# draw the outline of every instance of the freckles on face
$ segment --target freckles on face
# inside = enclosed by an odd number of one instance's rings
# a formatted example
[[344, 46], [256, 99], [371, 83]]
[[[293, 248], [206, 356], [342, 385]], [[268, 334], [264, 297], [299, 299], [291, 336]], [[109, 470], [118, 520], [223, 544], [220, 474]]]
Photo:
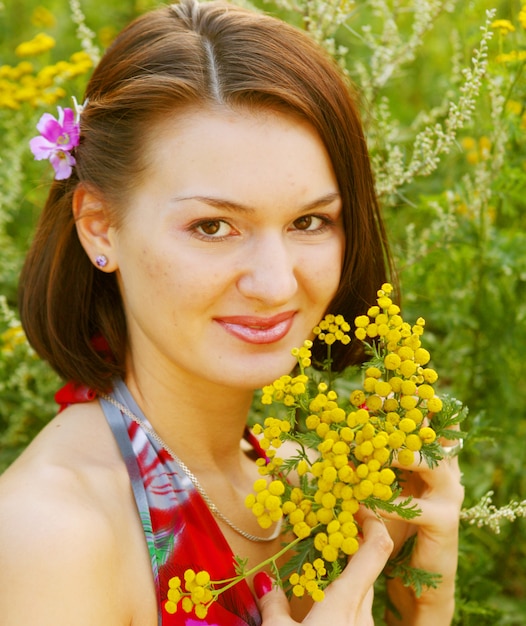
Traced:
[[167, 319], [174, 330], [177, 328], [179, 319], [177, 313], [177, 309], [180, 300], [184, 295], [185, 291], [184, 278], [184, 270], [168, 255], [160, 253], [154, 250], [150, 250], [145, 254], [144, 259], [143, 268], [144, 284], [148, 286], [144, 291], [144, 298], [150, 300], [152, 306], [159, 306], [168, 299], [172, 301], [172, 306], [166, 310], [169, 315], [169, 320]]
[[141, 251], [139, 262], [141, 272], [147, 280], [151, 281], [151, 285], [161, 293], [163, 288], [162, 286], [164, 282], [168, 280], [171, 275], [170, 268], [169, 270], [170, 260], [165, 256], [164, 256], [154, 249], [144, 247]]

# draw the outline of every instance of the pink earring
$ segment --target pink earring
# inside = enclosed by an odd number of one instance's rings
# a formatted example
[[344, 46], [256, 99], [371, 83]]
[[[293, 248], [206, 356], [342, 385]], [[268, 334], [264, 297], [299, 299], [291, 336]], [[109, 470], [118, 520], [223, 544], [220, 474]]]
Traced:
[[108, 261], [107, 257], [104, 255], [100, 255], [96, 257], [95, 262], [98, 268], [102, 269], [103, 268], [107, 265]]

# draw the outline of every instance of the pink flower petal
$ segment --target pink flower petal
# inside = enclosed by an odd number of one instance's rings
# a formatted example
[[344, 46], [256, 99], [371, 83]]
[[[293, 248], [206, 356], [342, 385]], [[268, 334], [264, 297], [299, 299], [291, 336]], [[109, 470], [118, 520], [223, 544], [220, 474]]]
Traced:
[[56, 123], [56, 119], [52, 115], [48, 113], [44, 113], [41, 117], [36, 126], [37, 130], [42, 134], [45, 130], [47, 124], [52, 121]]
[[49, 159], [55, 171], [55, 179], [62, 180], [69, 177], [76, 162], [75, 158], [70, 154], [71, 150], [80, 144], [80, 128], [74, 110], [67, 108], [58, 107], [58, 120], [49, 113], [43, 114], [36, 127], [42, 135], [30, 140], [30, 148], [36, 160]]
[[51, 142], [56, 143], [59, 138], [63, 133], [63, 129], [61, 125], [51, 116], [49, 117], [52, 119], [47, 119], [45, 123], [41, 125], [41, 129], [37, 127], [43, 136]]
[[67, 152], [59, 151], [52, 153], [49, 159], [55, 171], [55, 180], [63, 180], [68, 178], [71, 174], [73, 165], [76, 163], [75, 158]]
[[75, 115], [74, 111], [70, 108], [66, 108], [62, 110], [62, 114], [60, 119], [61, 123], [61, 124], [64, 128], [71, 127], [74, 123], [75, 125]]
[[68, 148], [66, 149], [71, 149], [79, 144], [79, 138], [80, 132], [79, 123], [75, 119], [75, 114], [72, 109], [66, 108], [63, 115], [63, 121], [62, 125], [63, 133], [67, 134], [69, 138]]
[[46, 159], [50, 157], [50, 155], [56, 148], [55, 144], [48, 141], [45, 137], [41, 136], [36, 136], [30, 140], [29, 145], [35, 159], [38, 160]]

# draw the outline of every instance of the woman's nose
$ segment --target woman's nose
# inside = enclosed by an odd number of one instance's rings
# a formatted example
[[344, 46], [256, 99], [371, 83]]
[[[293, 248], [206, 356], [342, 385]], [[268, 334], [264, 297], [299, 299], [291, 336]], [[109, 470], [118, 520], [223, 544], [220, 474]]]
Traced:
[[295, 295], [298, 286], [296, 274], [297, 266], [293, 253], [292, 246], [281, 234], [262, 236], [251, 246], [243, 263], [243, 271], [238, 281], [238, 287], [243, 296], [252, 299], [258, 300], [269, 306], [276, 306], [285, 304]]

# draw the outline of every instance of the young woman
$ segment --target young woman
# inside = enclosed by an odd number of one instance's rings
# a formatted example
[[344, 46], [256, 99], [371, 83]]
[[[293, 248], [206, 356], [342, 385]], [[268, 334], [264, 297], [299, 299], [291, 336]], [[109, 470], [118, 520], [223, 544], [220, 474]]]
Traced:
[[[411, 524], [392, 519], [385, 523], [362, 510], [363, 544], [320, 605], [291, 607], [265, 574], [235, 587], [210, 608], [205, 623], [180, 610], [171, 616], [164, 608], [169, 579], [190, 567], [209, 570], [215, 579], [233, 574], [232, 555], [246, 556], [253, 565], [274, 554], [280, 546], [279, 527], [262, 531], [243, 501], [258, 476], [252, 453], [242, 441], [253, 390], [290, 371], [294, 364], [290, 349], [301, 344], [326, 312], [342, 313], [350, 321], [374, 302], [378, 286], [386, 280], [388, 256], [365, 143], [354, 95], [330, 59], [304, 34], [276, 20], [221, 3], [202, 4], [184, 0], [140, 17], [120, 34], [105, 55], [88, 85], [71, 175], [54, 182], [21, 277], [20, 312], [30, 343], [70, 383], [60, 397], [67, 406], [42, 432], [0, 480], [0, 612], [4, 626], [133, 626], [197, 624], [285, 626], [298, 623], [363, 626], [371, 624], [372, 587], [391, 553], [411, 534], [419, 535], [412, 563], [442, 574], [443, 584], [417, 598], [395, 580], [389, 586], [399, 615], [386, 614], [390, 624], [442, 626], [452, 621], [458, 517], [462, 497], [457, 460], [445, 460], [433, 472], [422, 464], [411, 471], [407, 483], [423, 513]], [[359, 360], [361, 355], [342, 346], [335, 358], [338, 368]]]

